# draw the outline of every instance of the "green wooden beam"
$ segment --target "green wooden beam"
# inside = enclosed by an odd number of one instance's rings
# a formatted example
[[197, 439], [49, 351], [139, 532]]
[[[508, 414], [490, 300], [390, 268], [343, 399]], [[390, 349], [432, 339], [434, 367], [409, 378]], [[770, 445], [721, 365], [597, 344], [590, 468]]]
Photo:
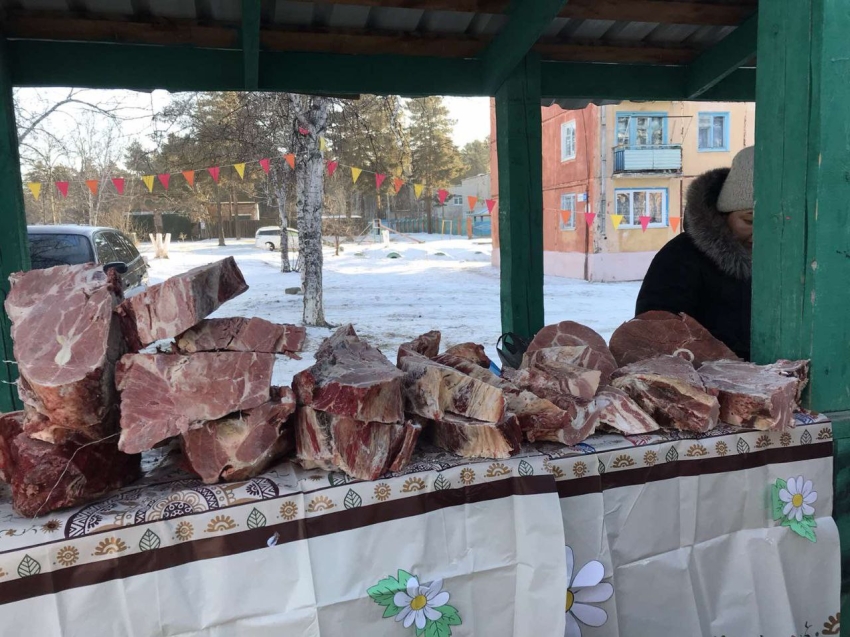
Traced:
[[540, 63], [536, 54], [529, 54], [509, 75], [496, 94], [496, 128], [498, 156], [499, 197], [498, 206], [499, 224], [502, 332], [514, 332], [527, 337], [533, 336], [544, 325], [543, 284], [543, 211], [542, 188], [542, 140], [540, 78]]
[[9, 288], [8, 278], [11, 273], [29, 269], [30, 263], [26, 227], [26, 221], [12, 90], [7, 43], [0, 37], [0, 229], [0, 327], [0, 413], [21, 409], [16, 390], [11, 384], [17, 379], [17, 366], [10, 361], [14, 360], [10, 331], [11, 325], [3, 307]]
[[261, 0], [242, 0], [242, 50], [244, 70], [244, 89], [249, 90], [257, 90], [259, 85], [259, 62], [260, 42]]
[[489, 93], [493, 93], [501, 86], [511, 72], [523, 59], [544, 32], [552, 23], [567, 0], [512, 0], [508, 12], [508, 23], [479, 56], [483, 63], [484, 84]]
[[694, 99], [713, 87], [753, 58], [756, 53], [758, 29], [758, 14], [746, 20], [730, 34], [713, 47], [696, 58], [687, 68], [686, 87], [687, 99]]

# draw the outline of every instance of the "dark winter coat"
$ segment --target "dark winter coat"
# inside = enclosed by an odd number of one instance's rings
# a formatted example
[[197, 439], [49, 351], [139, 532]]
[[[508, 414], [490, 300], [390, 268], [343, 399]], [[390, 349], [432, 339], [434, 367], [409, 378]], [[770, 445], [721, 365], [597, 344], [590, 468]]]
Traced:
[[751, 256], [744, 246], [734, 238], [726, 223], [726, 217], [718, 212], [715, 205], [729, 169], [717, 169], [703, 174], [694, 181], [688, 191], [684, 220], [684, 232], [666, 244], [653, 259], [638, 296], [636, 314], [654, 310], [689, 314], [743, 359], [749, 360], [750, 350], [751, 276]]

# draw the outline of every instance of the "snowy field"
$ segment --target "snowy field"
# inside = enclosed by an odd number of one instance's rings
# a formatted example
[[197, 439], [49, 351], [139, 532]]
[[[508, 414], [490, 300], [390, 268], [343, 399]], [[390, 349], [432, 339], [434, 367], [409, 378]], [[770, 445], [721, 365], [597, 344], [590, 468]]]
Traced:
[[[490, 356], [498, 362], [495, 345], [500, 333], [499, 271], [490, 265], [490, 240], [448, 239], [430, 235], [415, 235], [427, 243], [417, 244], [404, 240], [393, 241], [389, 247], [378, 244], [343, 244], [344, 251], [336, 257], [332, 248], [325, 248], [324, 303], [326, 320], [333, 325], [352, 323], [360, 336], [379, 348], [393, 361], [398, 345], [434, 328], [443, 333], [443, 347], [467, 341], [484, 344]], [[212, 316], [255, 316], [276, 322], [301, 324], [303, 297], [284, 294], [284, 288], [300, 286], [299, 273], [279, 273], [280, 254], [254, 248], [252, 240], [228, 240], [228, 246], [219, 248], [216, 241], [171, 243], [169, 260], [154, 259], [149, 245], [141, 250], [150, 261], [150, 284], [157, 283], [175, 274], [233, 255], [251, 289], [225, 305]], [[607, 339], [618, 325], [632, 317], [640, 283], [595, 284], [554, 277], [545, 277], [545, 316], [547, 324], [570, 319], [594, 328]], [[302, 361], [280, 359], [275, 370], [275, 383], [288, 385], [293, 374], [313, 363], [313, 353], [323, 338], [331, 333], [329, 329], [310, 328]], [[387, 258], [392, 251], [401, 258]]]

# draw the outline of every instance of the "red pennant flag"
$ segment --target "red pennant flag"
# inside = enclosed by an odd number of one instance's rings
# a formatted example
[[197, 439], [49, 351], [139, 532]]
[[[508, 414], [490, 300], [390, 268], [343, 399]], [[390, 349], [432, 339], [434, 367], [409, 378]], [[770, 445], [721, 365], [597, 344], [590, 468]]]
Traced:
[[170, 179], [170, 174], [168, 173], [158, 174], [158, 179], [163, 186], [165, 190], [168, 190]]
[[386, 174], [376, 174], [375, 178], [376, 180], [376, 187], [379, 189], [386, 178]]
[[112, 181], [117, 191], [120, 195], [124, 195], [124, 182], [125, 182], [124, 178], [113, 178]]
[[404, 185], [404, 181], [402, 179], [398, 178], [394, 178], [393, 183], [395, 193], [398, 194], [400, 188]]
[[259, 164], [260, 164], [266, 174], [268, 174], [270, 170], [270, 159], [266, 158], [267, 159], [263, 159], [259, 160]]
[[494, 199], [487, 199], [486, 202], [487, 208], [489, 213], [493, 213], [492, 212], [496, 204], [496, 200]]
[[187, 170], [182, 172], [184, 177], [190, 186], [190, 187], [194, 187], [195, 175], [195, 170]]
[[563, 225], [568, 225], [571, 217], [571, 211], [567, 210], [561, 210], [560, 213]]
[[284, 158], [288, 165], [294, 170], [295, 168], [295, 155], [290, 153], [290, 154], [285, 155]]
[[67, 197], [68, 194], [69, 182], [65, 181], [55, 182], [57, 189], [59, 190], [63, 197]]
[[669, 220], [670, 225], [673, 229], [674, 232], [678, 232], [679, 222], [680, 224], [680, 218], [678, 217], [670, 217]]
[[470, 211], [474, 211], [475, 205], [477, 204], [478, 198], [474, 196], [468, 196], [468, 203]]
[[303, 127], [299, 127], [299, 133], [302, 135], [307, 135], [309, 134], [309, 130]]
[[439, 189], [438, 192], [438, 200], [441, 206], [442, 205], [443, 205], [446, 199], [450, 193], [447, 190], [443, 189]]
[[587, 226], [592, 226], [594, 222], [596, 214], [597, 213], [595, 213], [589, 212], [585, 213], [585, 218]]
[[212, 177], [214, 179], [215, 183], [218, 183], [219, 179], [220, 168], [218, 166], [214, 167], [211, 167], [207, 169], [209, 173]]
[[327, 171], [329, 176], [333, 176], [333, 175], [336, 170], [338, 166], [338, 162], [334, 161], [328, 161], [327, 164]]
[[646, 231], [651, 219], [649, 216], [640, 216], [639, 218], [641, 226], [643, 231]]
[[99, 182], [98, 180], [86, 180], [86, 184], [93, 195], [96, 195], [97, 193]]

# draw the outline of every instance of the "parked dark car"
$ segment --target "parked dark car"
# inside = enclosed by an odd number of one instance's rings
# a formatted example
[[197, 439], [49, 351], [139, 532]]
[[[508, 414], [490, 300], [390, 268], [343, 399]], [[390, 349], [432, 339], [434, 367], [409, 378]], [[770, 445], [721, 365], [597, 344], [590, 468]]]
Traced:
[[120, 231], [110, 228], [73, 225], [28, 225], [28, 238], [32, 269], [42, 269], [62, 265], [73, 265], [93, 262], [98, 264], [123, 263], [128, 269], [121, 276], [125, 291], [132, 293], [147, 285], [147, 264], [130, 239]]

